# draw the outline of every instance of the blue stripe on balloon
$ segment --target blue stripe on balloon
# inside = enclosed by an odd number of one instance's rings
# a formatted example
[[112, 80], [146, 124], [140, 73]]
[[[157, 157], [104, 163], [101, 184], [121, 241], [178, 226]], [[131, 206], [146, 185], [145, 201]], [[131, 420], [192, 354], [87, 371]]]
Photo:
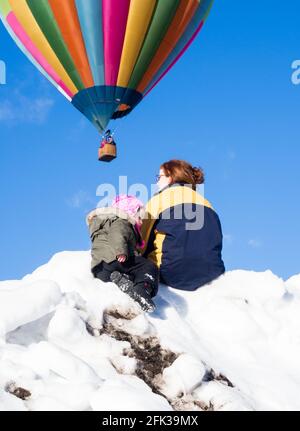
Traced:
[[145, 95], [168, 68], [180, 53], [186, 45], [191, 39], [198, 27], [201, 22], [205, 17], [208, 12], [210, 7], [212, 6], [213, 0], [202, 0], [199, 5], [197, 10], [190, 22], [186, 30], [169, 56], [149, 84], [145, 90], [143, 94]]
[[94, 80], [95, 85], [104, 85], [104, 60], [103, 37], [102, 14], [102, 1], [98, 0], [76, 0], [76, 5], [82, 33], [86, 48], [90, 65]]

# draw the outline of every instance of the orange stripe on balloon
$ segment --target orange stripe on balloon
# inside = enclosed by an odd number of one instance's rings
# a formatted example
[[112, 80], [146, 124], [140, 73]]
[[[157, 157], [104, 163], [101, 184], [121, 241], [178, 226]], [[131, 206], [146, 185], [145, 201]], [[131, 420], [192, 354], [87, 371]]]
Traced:
[[170, 26], [168, 31], [163, 40], [159, 48], [148, 69], [143, 78], [137, 87], [137, 91], [143, 93], [149, 84], [166, 60], [171, 53], [183, 34], [199, 6], [199, 0], [182, 0], [178, 8], [174, 18]]
[[88, 59], [77, 13], [77, 9], [75, 4], [75, 0], [48, 0], [64, 40], [70, 52], [70, 54], [76, 66], [78, 72], [86, 88], [93, 87], [94, 83]]

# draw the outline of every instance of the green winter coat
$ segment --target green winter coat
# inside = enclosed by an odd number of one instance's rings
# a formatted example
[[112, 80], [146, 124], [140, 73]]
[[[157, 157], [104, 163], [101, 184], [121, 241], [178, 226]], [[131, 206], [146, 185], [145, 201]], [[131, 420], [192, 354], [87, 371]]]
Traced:
[[90, 236], [92, 244], [91, 249], [91, 254], [92, 258], [91, 267], [92, 269], [103, 261], [107, 263], [110, 263], [116, 259], [118, 255], [134, 256], [137, 243], [140, 239], [139, 234], [135, 231], [134, 226], [136, 222], [134, 218], [118, 208], [107, 207], [105, 208], [98, 208], [89, 213], [86, 219], [87, 224], [89, 228]]

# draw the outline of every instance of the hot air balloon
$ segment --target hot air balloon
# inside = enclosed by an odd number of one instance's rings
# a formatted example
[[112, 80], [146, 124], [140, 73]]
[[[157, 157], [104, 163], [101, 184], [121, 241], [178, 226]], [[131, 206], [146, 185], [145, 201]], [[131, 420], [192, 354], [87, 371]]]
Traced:
[[[118, 119], [128, 115], [170, 70], [191, 44], [201, 29], [209, 13], [213, 0], [0, 0], [0, 14], [3, 24], [21, 50], [52, 83], [99, 131], [103, 135], [111, 119]], [[102, 156], [105, 160], [105, 145], [110, 143], [102, 140]], [[116, 157], [111, 147], [108, 161]]]

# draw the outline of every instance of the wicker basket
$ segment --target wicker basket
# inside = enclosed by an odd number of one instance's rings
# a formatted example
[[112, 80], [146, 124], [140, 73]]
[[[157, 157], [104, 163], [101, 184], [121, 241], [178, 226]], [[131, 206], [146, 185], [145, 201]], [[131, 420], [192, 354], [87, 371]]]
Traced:
[[117, 156], [117, 152], [116, 145], [111, 143], [105, 143], [103, 147], [102, 148], [100, 147], [98, 151], [98, 157], [99, 161], [109, 162], [116, 158]]

